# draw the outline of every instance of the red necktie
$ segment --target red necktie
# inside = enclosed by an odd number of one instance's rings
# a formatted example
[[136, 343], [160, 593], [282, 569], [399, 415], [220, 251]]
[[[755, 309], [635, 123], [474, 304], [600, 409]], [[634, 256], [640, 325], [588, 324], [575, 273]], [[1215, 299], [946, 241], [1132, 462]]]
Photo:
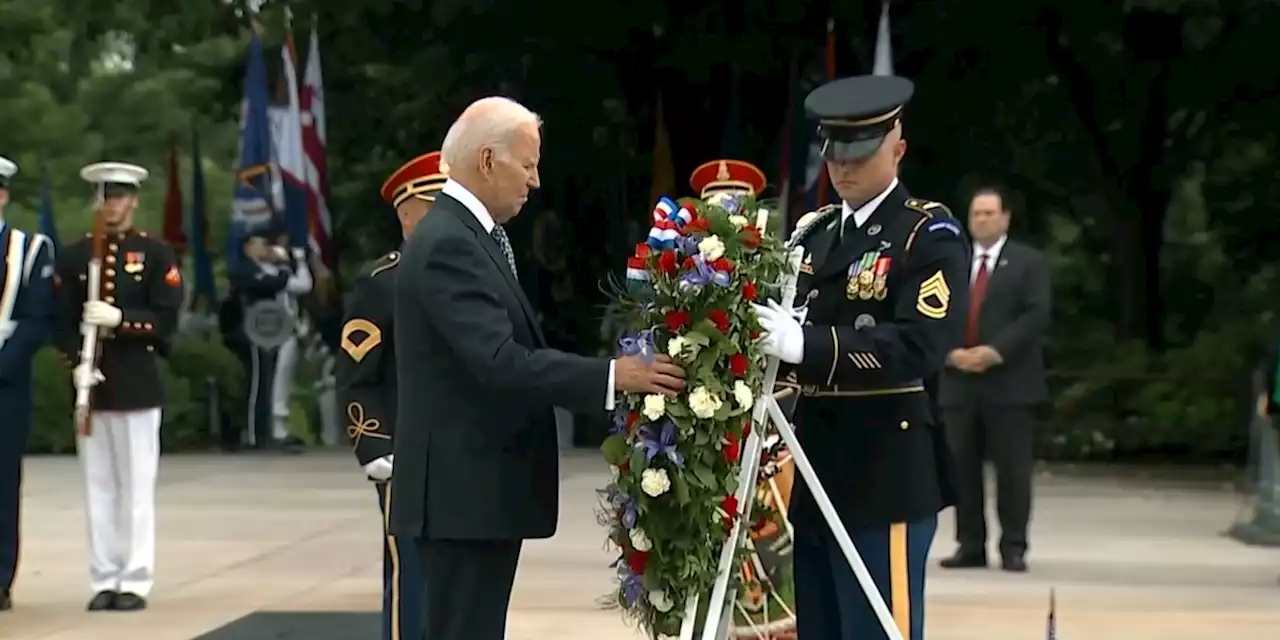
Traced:
[[973, 347], [978, 345], [978, 330], [980, 311], [989, 277], [988, 264], [988, 258], [986, 254], [979, 254], [980, 265], [971, 285], [970, 298], [970, 305], [966, 329], [965, 340], [966, 347]]

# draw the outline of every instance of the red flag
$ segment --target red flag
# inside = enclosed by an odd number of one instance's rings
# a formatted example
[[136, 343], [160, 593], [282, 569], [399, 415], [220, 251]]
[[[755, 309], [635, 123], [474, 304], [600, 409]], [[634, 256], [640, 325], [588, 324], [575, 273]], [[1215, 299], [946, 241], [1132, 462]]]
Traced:
[[182, 195], [177, 154], [176, 134], [170, 134], [167, 174], [167, 189], [164, 203], [163, 236], [166, 241], [171, 244], [179, 255], [185, 254], [187, 246], [187, 237], [184, 227]]

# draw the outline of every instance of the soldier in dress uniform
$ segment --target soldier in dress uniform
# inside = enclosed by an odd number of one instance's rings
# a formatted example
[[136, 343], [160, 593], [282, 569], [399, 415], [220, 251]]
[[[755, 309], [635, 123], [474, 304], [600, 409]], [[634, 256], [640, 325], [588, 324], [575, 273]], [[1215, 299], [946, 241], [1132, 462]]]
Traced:
[[[243, 256], [229, 274], [245, 316], [255, 304], [266, 301], [278, 304], [283, 312], [289, 313], [291, 298], [290, 288], [298, 288], [298, 282], [305, 277], [307, 286], [311, 284], [309, 274], [295, 274], [288, 250], [272, 243], [278, 234], [275, 227], [267, 225], [248, 229], [243, 240]], [[295, 443], [289, 440], [286, 423], [275, 418], [275, 381], [281, 347], [259, 344], [248, 341], [249, 368], [247, 401], [248, 409], [248, 439], [250, 446], [260, 450], [271, 450], [293, 453], [300, 452]]]
[[[764, 328], [763, 351], [791, 364], [802, 396], [796, 412], [797, 434], [840, 518], [868, 568], [904, 639], [922, 639], [925, 566], [939, 511], [955, 502], [947, 446], [926, 388], [941, 370], [946, 353], [962, 344], [963, 314], [951, 310], [967, 308], [968, 243], [960, 226], [943, 204], [911, 197], [896, 175], [906, 148], [902, 126], [903, 110], [913, 93], [913, 83], [901, 77], [862, 76], [833, 81], [812, 91], [804, 107], [819, 123], [823, 155], [834, 186], [844, 202], [802, 216], [791, 241], [805, 250], [798, 281], [799, 309], [783, 309], [775, 302], [756, 308]], [[796, 538], [794, 545], [796, 607], [800, 640], [872, 640], [886, 637], [804, 480], [797, 480], [790, 507]]]
[[[348, 424], [347, 431], [352, 441], [357, 460], [376, 487], [384, 525], [383, 638], [393, 640], [404, 638], [422, 639], [424, 633], [421, 567], [415, 543], [400, 545], [390, 533], [387, 521], [393, 485], [393, 442], [397, 401], [393, 320], [394, 281], [400, 259], [400, 251], [392, 251], [367, 267], [350, 294], [341, 334], [341, 348], [345, 355], [339, 356], [336, 374], [341, 406], [345, 407]], [[405, 238], [428, 212], [448, 178], [440, 170], [440, 152], [432, 152], [409, 161], [390, 176], [381, 189], [382, 199], [394, 207]]]
[[19, 167], [7, 158], [0, 157], [0, 247], [5, 252], [0, 260], [0, 409], [4, 412], [5, 424], [0, 430], [0, 612], [12, 608], [11, 591], [17, 571], [19, 550], [22, 457], [26, 447], [32, 416], [32, 365], [35, 353], [47, 337], [53, 325], [55, 314], [54, 248], [44, 235], [25, 233], [6, 223], [3, 214], [9, 199], [8, 183]]
[[281, 234], [276, 240], [275, 246], [287, 252], [288, 257], [285, 263], [293, 276], [287, 279], [284, 295], [279, 298], [295, 321], [295, 333], [278, 350], [272, 390], [273, 423], [272, 428], [273, 437], [282, 447], [292, 449], [300, 447], [304, 442], [289, 433], [288, 426], [296, 377], [297, 364], [300, 357], [300, 338], [302, 334], [304, 317], [302, 313], [301, 298], [312, 291], [314, 281], [307, 260], [306, 247], [291, 247], [288, 234]]
[[[173, 248], [161, 239], [132, 228], [141, 183], [148, 177], [147, 169], [126, 163], [104, 162], [85, 166], [80, 173], [96, 190], [95, 215], [103, 216], [106, 232], [99, 301], [88, 302], [87, 266], [92, 258], [92, 239], [87, 237], [67, 247], [58, 259], [59, 295], [58, 347], [73, 368], [73, 381], [93, 384], [89, 433], [77, 436], [77, 450], [85, 474], [89, 541], [91, 610], [143, 610], [154, 582], [155, 546], [155, 488], [160, 450], [161, 408], [165, 400], [158, 358], [168, 354], [183, 299], [183, 281]], [[99, 354], [96, 365], [80, 362], [81, 324], [100, 327]]]

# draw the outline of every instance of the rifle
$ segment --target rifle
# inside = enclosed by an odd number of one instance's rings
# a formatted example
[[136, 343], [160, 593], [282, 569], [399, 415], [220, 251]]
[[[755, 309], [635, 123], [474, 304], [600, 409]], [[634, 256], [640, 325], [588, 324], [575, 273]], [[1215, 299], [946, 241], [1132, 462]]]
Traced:
[[[86, 302], [100, 301], [102, 268], [106, 242], [105, 217], [101, 211], [96, 209], [90, 243], [91, 251], [87, 273], [87, 293]], [[77, 380], [75, 391], [74, 418], [77, 435], [88, 436], [93, 433], [90, 419], [93, 384]], [[82, 342], [80, 352], [79, 364], [83, 365], [87, 364], [90, 371], [96, 370], [98, 360], [101, 328], [97, 326], [81, 323]]]

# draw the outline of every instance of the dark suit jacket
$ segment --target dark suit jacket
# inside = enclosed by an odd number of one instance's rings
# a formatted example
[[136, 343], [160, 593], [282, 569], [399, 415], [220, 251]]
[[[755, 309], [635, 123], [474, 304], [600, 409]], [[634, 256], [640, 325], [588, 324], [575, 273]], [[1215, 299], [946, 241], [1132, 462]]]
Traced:
[[950, 367], [944, 371], [941, 382], [940, 401], [941, 406], [955, 406], [968, 403], [1011, 404], [1031, 404], [1045, 401], [1047, 394], [1042, 348], [1051, 313], [1051, 289], [1047, 265], [1043, 254], [1031, 247], [1009, 239], [997, 257], [995, 267], [990, 274], [980, 312], [978, 330], [979, 344], [991, 346], [1002, 356], [1003, 362], [979, 374], [965, 373]]
[[417, 538], [467, 540], [498, 540], [551, 537], [556, 529], [558, 510], [558, 445], [553, 405], [582, 413], [604, 411], [609, 360], [583, 357], [548, 349], [528, 302], [498, 246], [471, 211], [444, 192], [405, 243], [395, 285], [394, 339], [396, 347], [398, 400], [391, 516], [393, 534]]

